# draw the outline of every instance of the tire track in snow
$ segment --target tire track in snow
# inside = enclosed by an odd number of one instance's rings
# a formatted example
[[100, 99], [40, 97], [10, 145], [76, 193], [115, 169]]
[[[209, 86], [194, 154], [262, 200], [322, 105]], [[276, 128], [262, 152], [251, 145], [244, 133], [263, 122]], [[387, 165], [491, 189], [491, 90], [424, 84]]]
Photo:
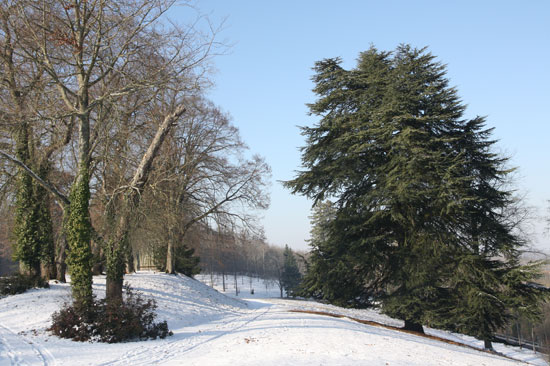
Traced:
[[[19, 359], [13, 351], [13, 350], [10, 346], [5, 337], [4, 338], [0, 332], [0, 356], [3, 356], [0, 359], [2, 362], [2, 358], [6, 356], [9, 361], [9, 365], [15, 366], [21, 365], [21, 363]], [[8, 364], [1, 362], [0, 365], [2, 366], [6, 365], [7, 366]], [[6, 358], [3, 359], [6, 360]]]
[[[57, 364], [54, 358], [49, 351], [35, 344], [8, 328], [0, 324], [0, 347], [3, 345], [12, 366], [42, 365], [45, 366], [54, 366]], [[18, 355], [19, 354], [25, 353], [25, 360], [21, 359]]]
[[[97, 365], [100, 366], [140, 365], [149, 365], [163, 361], [167, 361], [177, 356], [182, 355], [191, 351], [198, 347], [236, 331], [250, 324], [270, 312], [271, 306], [269, 306], [265, 309], [259, 309], [244, 315], [230, 317], [222, 319], [216, 322], [214, 326], [201, 329], [199, 333], [192, 335], [187, 338], [175, 340], [163, 343], [160, 345], [149, 347], [142, 347], [138, 350], [129, 351], [118, 360]], [[220, 334], [210, 335], [206, 334], [213, 332], [217, 332]], [[220, 325], [220, 321], [225, 323]]]

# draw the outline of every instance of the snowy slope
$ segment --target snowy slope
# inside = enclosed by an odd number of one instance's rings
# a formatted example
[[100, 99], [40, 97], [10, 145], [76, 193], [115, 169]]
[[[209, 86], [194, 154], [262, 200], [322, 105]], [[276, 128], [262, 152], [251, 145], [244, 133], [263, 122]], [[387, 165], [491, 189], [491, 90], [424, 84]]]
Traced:
[[[167, 320], [174, 336], [161, 340], [115, 344], [78, 343], [50, 336], [45, 329], [49, 326], [51, 314], [70, 298], [70, 287], [64, 284], [52, 284], [50, 289], [33, 290], [27, 293], [0, 299], [0, 366], [25, 365], [246, 365], [472, 365], [526, 365], [521, 362], [388, 329], [361, 324], [349, 319], [290, 312], [291, 309], [306, 309], [326, 311], [361, 318], [373, 318], [385, 322], [396, 322], [373, 312], [353, 311], [311, 302], [263, 298], [255, 290], [255, 296], [243, 291], [239, 294], [250, 298], [246, 300], [224, 295], [198, 281], [185, 277], [143, 272], [125, 277], [132, 287], [157, 300], [159, 320]], [[529, 351], [506, 348], [506, 353], [538, 365], [546, 365], [541, 358]], [[100, 298], [105, 293], [105, 278], [94, 278], [94, 291]], [[463, 336], [446, 334], [459, 340]]]

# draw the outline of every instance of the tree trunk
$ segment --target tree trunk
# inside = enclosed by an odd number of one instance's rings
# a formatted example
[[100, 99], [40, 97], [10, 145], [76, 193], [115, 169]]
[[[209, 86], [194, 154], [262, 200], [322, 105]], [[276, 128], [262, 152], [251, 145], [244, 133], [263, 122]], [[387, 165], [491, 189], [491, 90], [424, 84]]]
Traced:
[[124, 209], [120, 217], [120, 218], [115, 236], [113, 240], [109, 241], [106, 252], [107, 267], [106, 272], [107, 276], [106, 281], [106, 297], [107, 301], [122, 301], [123, 278], [126, 267], [126, 246], [128, 245], [129, 215], [128, 210]]
[[129, 244], [126, 249], [126, 259], [127, 257], [126, 264], [126, 273], [135, 273], [135, 264], [133, 251], [131, 246]]
[[[35, 187], [35, 192], [37, 204], [36, 208], [37, 212], [38, 227], [41, 239], [41, 251], [42, 255], [41, 266], [41, 275], [46, 280], [54, 279], [56, 277], [55, 254], [55, 246], [53, 232], [53, 225], [50, 210], [50, 198], [47, 191], [38, 184], [34, 183]], [[44, 177], [45, 178], [47, 173], [45, 172]]]
[[239, 294], [238, 285], [237, 273], [236, 270], [234, 274], [235, 290], [236, 296], [240, 295]]
[[112, 240], [106, 253], [107, 257], [107, 289], [106, 300], [122, 300], [122, 287], [127, 251], [129, 246], [128, 239], [128, 233], [130, 229], [130, 218], [137, 208], [139, 204], [140, 198], [151, 170], [153, 161], [157, 154], [166, 136], [178, 119], [185, 111], [185, 106], [179, 105], [172, 114], [167, 115], [159, 127], [155, 135], [141, 161], [130, 183], [128, 190], [122, 199], [122, 210], [117, 226], [115, 238]]
[[89, 166], [87, 162], [81, 162], [78, 175], [71, 189], [68, 217], [66, 221], [66, 226], [68, 249], [67, 263], [70, 269], [72, 295], [76, 306], [86, 309], [93, 303], [92, 278], [92, 259], [93, 257], [90, 245], [91, 239], [91, 222], [89, 212], [89, 201], [90, 197], [89, 180]]
[[41, 275], [43, 279], [47, 281], [49, 280], [56, 279], [57, 275], [56, 274], [57, 270], [56, 272], [55, 258], [48, 258], [48, 262], [43, 262], [41, 266]]
[[531, 329], [532, 343], [533, 352], [536, 352], [536, 343], [535, 338], [534, 329], [533, 325], [531, 325]]
[[175, 273], [174, 264], [175, 264], [175, 260], [173, 244], [172, 240], [168, 240], [167, 250], [166, 265], [166, 273], [173, 274]]
[[517, 337], [520, 349], [522, 348], [522, 341], [521, 337], [520, 324], [518, 320], [516, 324], [517, 326]]
[[134, 265], [135, 271], [137, 271], [141, 270], [141, 259], [139, 253], [140, 252], [134, 252], [133, 255]]
[[492, 343], [492, 341], [488, 339], [485, 339], [484, 342], [484, 348], [487, 350], [493, 350]]
[[415, 321], [409, 320], [405, 320], [405, 324], [403, 328], [402, 329], [406, 330], [420, 333], [424, 334], [423, 325]]
[[119, 279], [121, 280], [115, 281], [116, 280], [107, 281], [106, 286], [106, 298], [110, 301], [122, 301], [123, 279]]
[[[19, 169], [17, 174], [15, 204], [15, 222], [14, 226], [15, 246], [15, 258], [20, 262], [20, 272], [33, 277], [40, 276], [40, 269], [42, 252], [40, 236], [40, 226], [37, 208], [39, 204], [36, 200], [35, 187], [33, 180], [23, 169]], [[27, 122], [20, 122], [17, 130], [14, 135], [16, 144], [16, 156], [19, 161], [28, 166], [32, 162], [30, 144], [30, 128]]]
[[64, 262], [56, 262], [56, 280], [57, 280], [62, 283], [66, 283], [66, 264], [64, 260], [62, 261]]
[[92, 241], [92, 251], [94, 259], [95, 259], [92, 267], [92, 271], [93, 275], [99, 275], [102, 273], [103, 269], [103, 265], [101, 260], [102, 252], [100, 244], [94, 241], [93, 243]]
[[63, 231], [60, 236], [57, 243], [56, 258], [56, 278], [59, 282], [66, 283], [66, 252], [67, 242], [66, 235]]

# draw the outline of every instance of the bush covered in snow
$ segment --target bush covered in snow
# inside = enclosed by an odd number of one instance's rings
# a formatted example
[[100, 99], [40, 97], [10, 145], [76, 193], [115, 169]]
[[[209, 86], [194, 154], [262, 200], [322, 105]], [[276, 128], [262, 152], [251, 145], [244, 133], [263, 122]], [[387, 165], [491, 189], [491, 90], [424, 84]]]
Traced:
[[91, 307], [85, 309], [72, 305], [66, 305], [59, 311], [54, 313], [52, 317], [53, 322], [49, 330], [54, 334], [62, 338], [68, 338], [77, 341], [92, 341], [114, 343], [137, 339], [149, 339], [164, 338], [173, 334], [169, 329], [166, 321], [154, 323], [156, 316], [155, 311], [157, 307], [155, 301], [151, 299], [145, 300], [141, 295], [134, 292], [127, 286], [125, 290], [125, 301], [115, 301], [95, 300]]

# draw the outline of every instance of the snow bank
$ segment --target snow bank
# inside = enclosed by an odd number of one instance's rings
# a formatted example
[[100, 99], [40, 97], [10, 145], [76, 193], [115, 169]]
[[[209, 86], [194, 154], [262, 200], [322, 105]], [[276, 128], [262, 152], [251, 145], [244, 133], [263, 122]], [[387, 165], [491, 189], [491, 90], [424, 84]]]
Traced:
[[[50, 289], [33, 290], [23, 294], [0, 299], [0, 366], [31, 365], [231, 365], [421, 365], [526, 365], [520, 362], [383, 328], [369, 326], [343, 318], [338, 319], [319, 315], [289, 312], [290, 309], [325, 311], [399, 325], [396, 321], [371, 311], [348, 310], [312, 302], [268, 298], [260, 299], [258, 295], [247, 294], [248, 300], [227, 296], [198, 281], [185, 277], [143, 272], [124, 277], [127, 283], [147, 297], [154, 297], [158, 306], [158, 320], [166, 320], [174, 336], [161, 340], [133, 342], [118, 344], [79, 343], [53, 337], [46, 330], [50, 323], [51, 314], [71, 298], [69, 285], [52, 283]], [[546, 365], [541, 357], [529, 351], [510, 348], [507, 353], [536, 365]], [[99, 298], [105, 294], [105, 277], [95, 277], [94, 292]], [[458, 335], [446, 334], [467, 342], [468, 338]]]

